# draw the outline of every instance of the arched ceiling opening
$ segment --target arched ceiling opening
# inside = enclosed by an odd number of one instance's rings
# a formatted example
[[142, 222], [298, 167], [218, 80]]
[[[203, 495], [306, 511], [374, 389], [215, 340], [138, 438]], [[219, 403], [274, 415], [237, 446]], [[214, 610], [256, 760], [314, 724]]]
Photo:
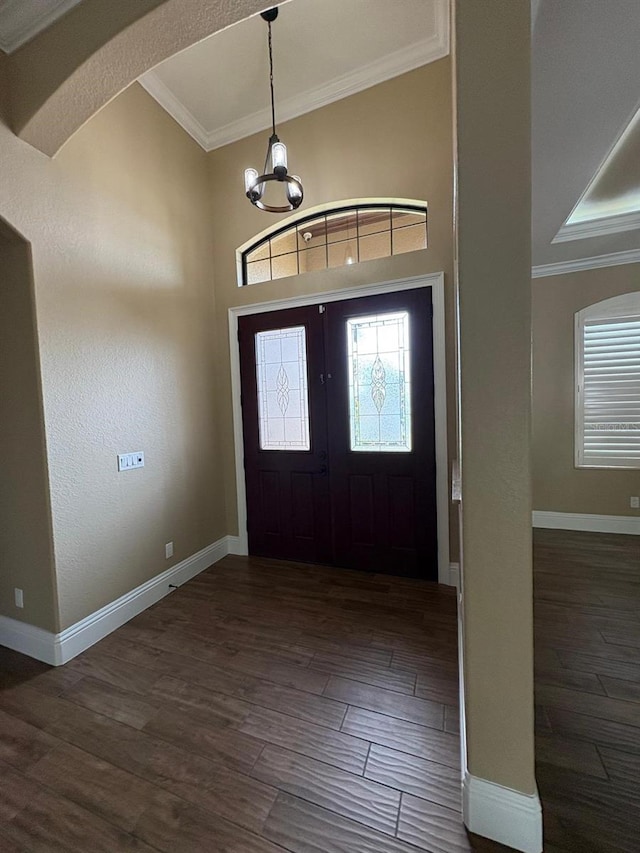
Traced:
[[[115, 4], [110, 0], [84, 0], [9, 56], [12, 128], [18, 136], [51, 157], [95, 113], [142, 74], [174, 54], [231, 25], [263, 10], [266, 4], [263, 0], [138, 0], [134, 3]], [[284, 0], [273, 0], [269, 5], [281, 5]]]

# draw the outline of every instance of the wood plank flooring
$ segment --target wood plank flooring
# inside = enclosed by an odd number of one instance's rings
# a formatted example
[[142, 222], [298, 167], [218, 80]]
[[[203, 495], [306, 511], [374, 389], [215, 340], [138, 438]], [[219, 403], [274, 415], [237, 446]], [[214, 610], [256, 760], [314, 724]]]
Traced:
[[640, 557], [640, 537], [547, 530], [535, 530], [535, 582], [537, 778], [544, 809], [545, 829], [545, 851], [587, 853], [638, 853], [640, 849]]
[[[0, 851], [138, 851], [252, 853], [454, 853], [474, 850], [494, 853], [507, 849], [468, 834], [461, 825], [455, 594], [446, 588], [404, 579], [229, 556], [65, 666], [55, 669], [0, 648]], [[640, 659], [638, 636], [640, 561], [635, 538], [539, 531], [536, 535], [538, 778], [545, 811], [546, 850], [550, 853], [640, 851], [640, 711], [637, 689]]]
[[435, 853], [496, 849], [466, 835], [460, 815], [456, 602], [454, 591], [437, 585], [332, 569], [229, 556], [62, 668], [52, 669], [4, 649], [0, 653], [0, 850], [41, 851], [148, 850], [177, 852], [273, 853], [321, 851], [328, 853]]

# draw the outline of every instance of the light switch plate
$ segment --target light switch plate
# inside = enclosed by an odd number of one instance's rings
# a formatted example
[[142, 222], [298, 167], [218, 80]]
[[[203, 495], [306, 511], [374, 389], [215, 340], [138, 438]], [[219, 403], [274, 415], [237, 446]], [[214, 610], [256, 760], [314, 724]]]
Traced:
[[139, 451], [137, 452], [133, 452], [121, 454], [118, 454], [118, 471], [123, 471], [137, 468], [144, 467], [144, 452]]

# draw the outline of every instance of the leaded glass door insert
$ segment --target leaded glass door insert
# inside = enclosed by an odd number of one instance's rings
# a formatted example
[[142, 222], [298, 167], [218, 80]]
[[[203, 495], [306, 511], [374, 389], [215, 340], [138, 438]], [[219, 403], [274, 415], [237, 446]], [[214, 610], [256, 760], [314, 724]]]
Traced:
[[258, 399], [260, 450], [310, 451], [310, 438], [306, 334], [304, 325], [287, 328], [258, 332], [255, 336], [255, 353]]
[[412, 448], [410, 349], [409, 333], [409, 313], [401, 312], [362, 317], [346, 320], [349, 388], [350, 449], [357, 452], [410, 452]]

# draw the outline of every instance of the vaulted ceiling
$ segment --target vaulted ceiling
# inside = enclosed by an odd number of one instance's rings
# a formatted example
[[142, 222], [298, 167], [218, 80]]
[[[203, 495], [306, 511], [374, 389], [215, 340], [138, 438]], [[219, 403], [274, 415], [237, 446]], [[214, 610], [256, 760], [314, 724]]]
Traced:
[[608, 255], [608, 261], [640, 260], [640, 74], [640, 10], [637, 0], [561, 0], [539, 0], [532, 45], [532, 164], [533, 195], [533, 256], [535, 265], [557, 264]]
[[[637, 0], [532, 0], [532, 117], [533, 263], [543, 271], [587, 263], [583, 260], [597, 257], [592, 266], [640, 259], [640, 12]], [[449, 48], [447, 0], [292, 0], [282, 6], [273, 30], [278, 121], [284, 121], [446, 55]], [[265, 128], [269, 125], [266, 38], [266, 24], [257, 16], [225, 30], [166, 61], [139, 80], [158, 101], [207, 151]], [[82, 0], [0, 0], [0, 48], [10, 54]]]

